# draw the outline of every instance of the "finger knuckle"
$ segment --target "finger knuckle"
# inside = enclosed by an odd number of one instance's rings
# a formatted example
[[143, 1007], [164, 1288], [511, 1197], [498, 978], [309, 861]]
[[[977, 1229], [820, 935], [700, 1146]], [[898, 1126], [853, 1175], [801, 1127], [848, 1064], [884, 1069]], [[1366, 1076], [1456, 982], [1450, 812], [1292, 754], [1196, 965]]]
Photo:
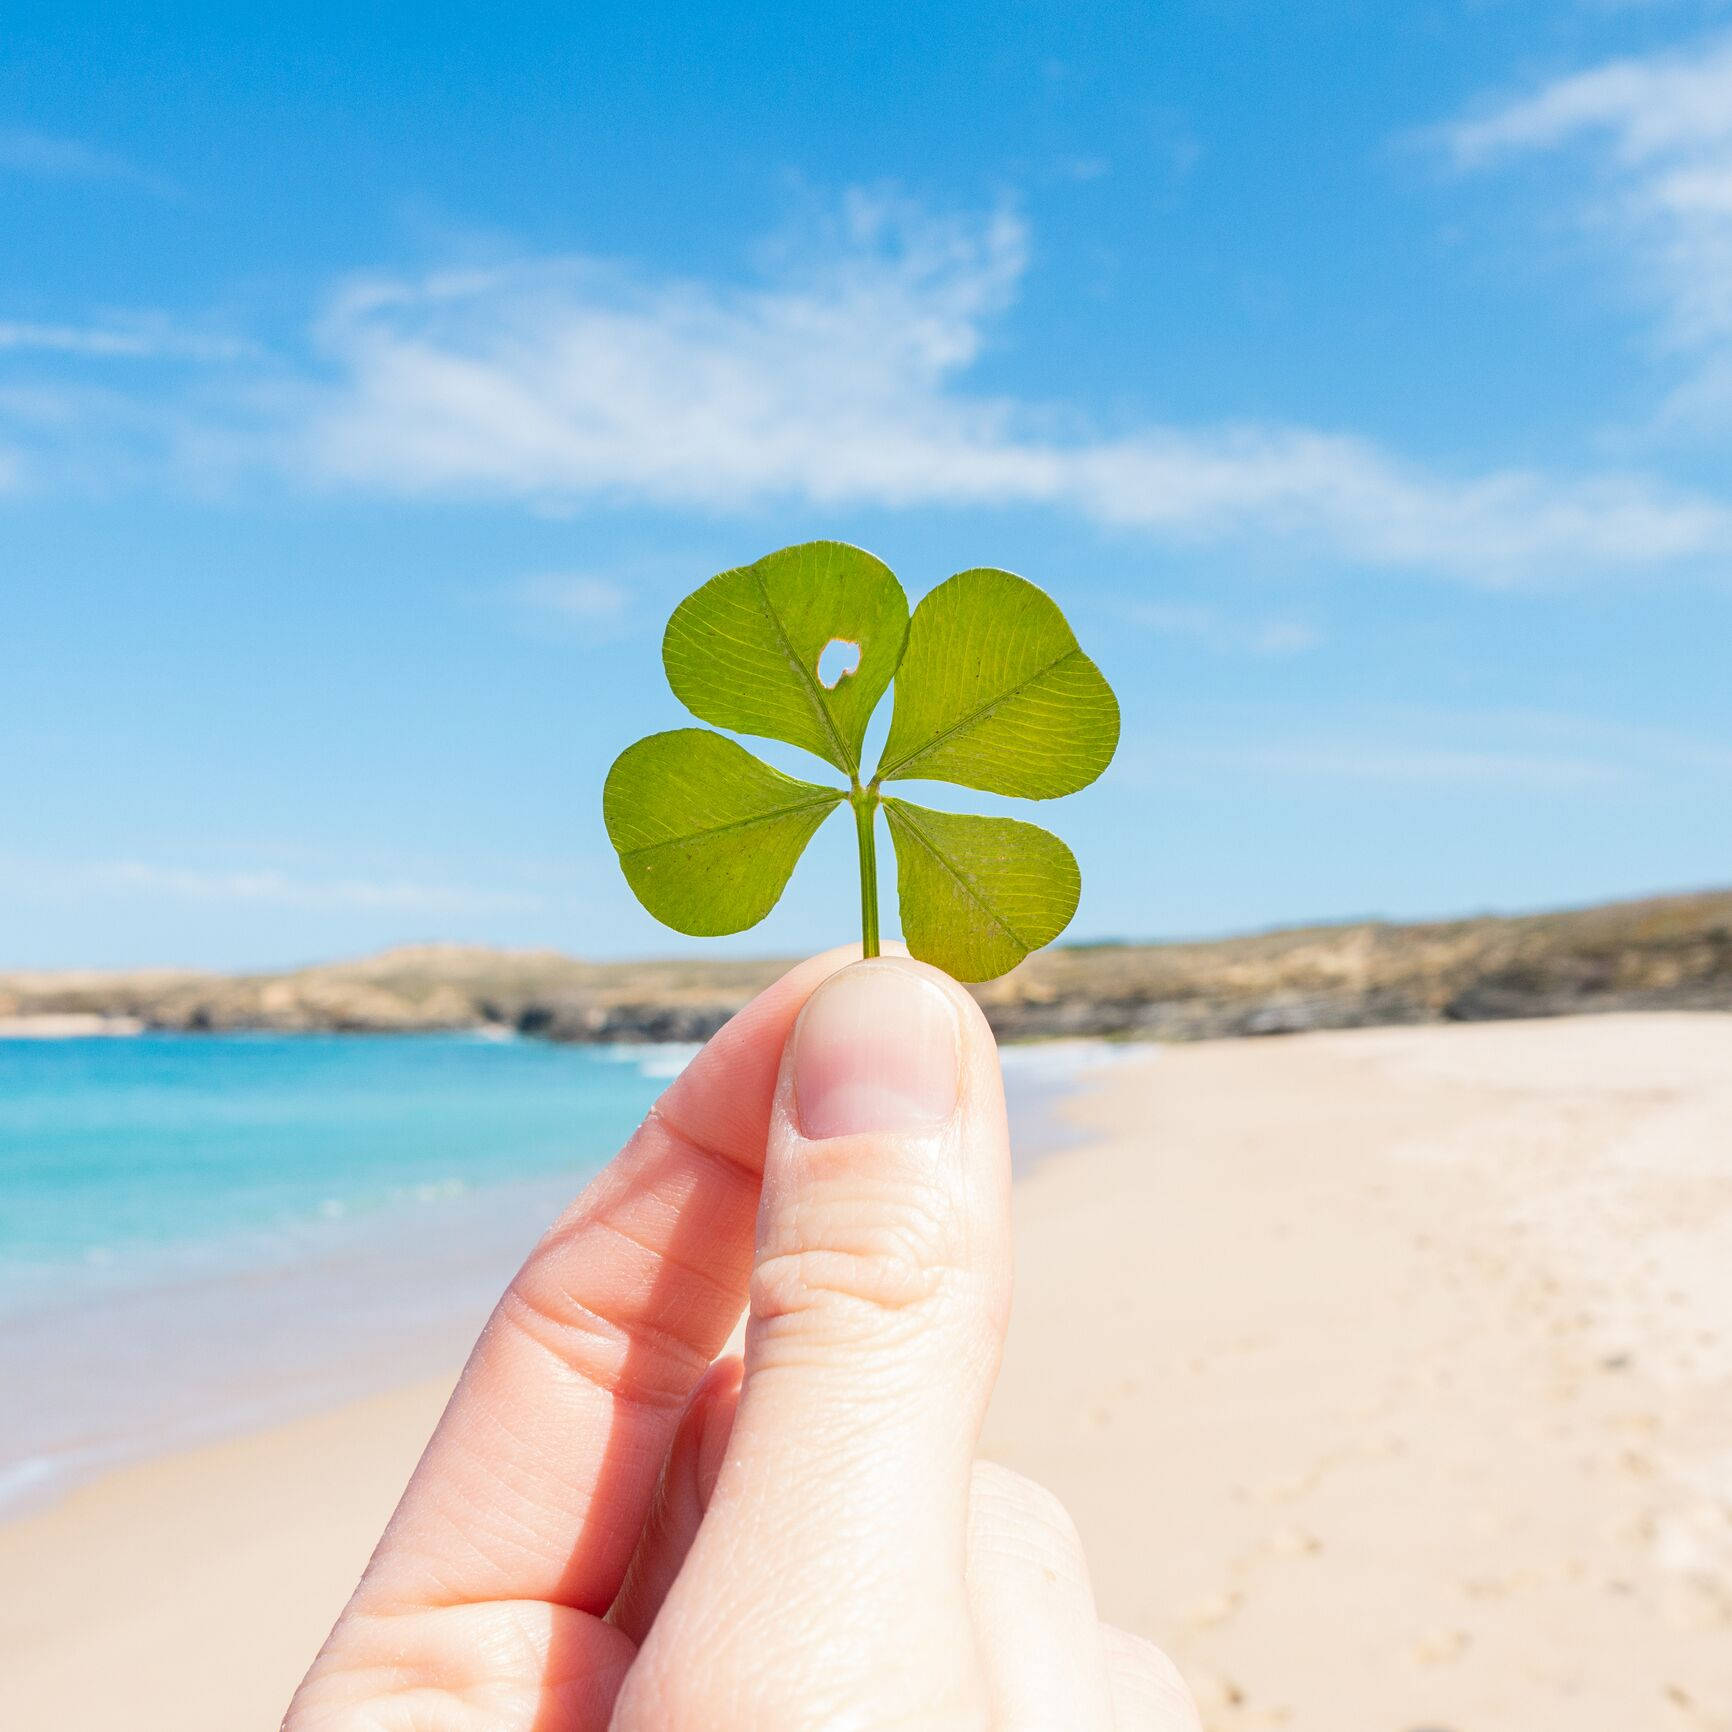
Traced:
[[533, 1258], [505, 1292], [490, 1327], [509, 1331], [537, 1345], [570, 1372], [618, 1397], [658, 1407], [675, 1407], [683, 1402], [706, 1363], [701, 1349], [632, 1308], [613, 1305], [604, 1308], [581, 1299], [547, 1264]]
[[816, 1312], [875, 1326], [888, 1317], [928, 1309], [966, 1283], [966, 1272], [958, 1258], [954, 1232], [932, 1199], [914, 1193], [900, 1198], [874, 1198], [869, 1207], [833, 1206], [815, 1209], [795, 1225], [787, 1244], [769, 1246], [753, 1271], [751, 1291], [753, 1315], [764, 1322], [807, 1317]]
[[1087, 1570], [1081, 1538], [1068, 1509], [1056, 1495], [1038, 1483], [997, 1463], [977, 1463], [970, 1498], [970, 1549], [977, 1563], [998, 1560], [1037, 1568], [1050, 1577], [1086, 1584]]
[[1115, 1697], [1122, 1697], [1151, 1712], [1164, 1732], [1202, 1732], [1203, 1723], [1194, 1699], [1177, 1665], [1164, 1650], [1148, 1638], [1107, 1624], [1102, 1631], [1114, 1684]]

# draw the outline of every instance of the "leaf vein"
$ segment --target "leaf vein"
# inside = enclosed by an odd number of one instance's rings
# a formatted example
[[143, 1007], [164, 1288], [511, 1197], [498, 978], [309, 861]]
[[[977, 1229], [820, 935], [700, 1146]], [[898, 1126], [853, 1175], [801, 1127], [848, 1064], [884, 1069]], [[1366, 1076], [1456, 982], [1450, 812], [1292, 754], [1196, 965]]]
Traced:
[[910, 814], [908, 806], [902, 802], [886, 802], [886, 814], [894, 821], [900, 821], [995, 927], [1026, 953], [1035, 947], [1026, 941], [986, 900], [973, 879], [953, 863]]
[[789, 640], [779, 614], [771, 603], [765, 581], [757, 566], [749, 566], [763, 611], [772, 628], [784, 656], [800, 682], [808, 701], [839, 757], [840, 765], [852, 779], [858, 778], [858, 762], [841, 735], [818, 686], [815, 671], [808, 670]]
[[696, 829], [656, 842], [619, 850], [621, 860], [636, 860], [664, 849], [683, 846], [696, 842], [743, 830], [816, 809], [833, 807], [845, 797], [844, 791], [838, 789], [819, 798], [809, 798], [746, 817]]
[[982, 721], [988, 719], [1006, 704], [1045, 678], [1073, 657], [1082, 657], [1080, 647], [1074, 646], [1008, 690], [1004, 691], [961, 718], [913, 752], [888, 767], [880, 766], [875, 779], [881, 781], [906, 775], [909, 766], [930, 755], [951, 739]]

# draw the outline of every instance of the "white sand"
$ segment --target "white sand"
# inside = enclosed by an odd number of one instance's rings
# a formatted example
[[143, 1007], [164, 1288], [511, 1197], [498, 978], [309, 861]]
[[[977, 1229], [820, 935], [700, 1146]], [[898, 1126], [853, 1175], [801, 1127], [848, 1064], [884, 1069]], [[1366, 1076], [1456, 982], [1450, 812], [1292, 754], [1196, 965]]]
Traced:
[[133, 1036], [143, 1032], [143, 1022], [131, 1017], [71, 1012], [0, 1016], [0, 1039], [36, 1039], [53, 1040], [107, 1036], [120, 1037]]

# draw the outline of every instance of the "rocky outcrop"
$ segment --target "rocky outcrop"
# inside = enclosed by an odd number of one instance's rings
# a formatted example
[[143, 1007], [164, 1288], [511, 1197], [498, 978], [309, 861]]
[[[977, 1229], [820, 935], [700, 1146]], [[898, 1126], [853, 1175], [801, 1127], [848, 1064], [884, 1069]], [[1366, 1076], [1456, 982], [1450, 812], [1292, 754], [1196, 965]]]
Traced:
[[1546, 1016], [1613, 1010], [1732, 1009], [1732, 892], [1713, 892], [1541, 915], [1405, 925], [1374, 923], [1294, 930], [1199, 944], [1081, 948], [1048, 952], [981, 992], [993, 1018], [1007, 1034], [1047, 1032], [1046, 1023], [1064, 1024], [1068, 1031], [1174, 1040], [1260, 1035], [1363, 1026]]
[[[1299, 929], [1203, 943], [1062, 946], [1039, 953], [1005, 978], [977, 988], [977, 996], [1003, 1039], [1080, 1035], [1187, 1040], [1374, 1025], [1657, 1009], [1732, 1009], [1732, 892], [1713, 892], [1543, 915], [1406, 925], [1371, 923]], [[180, 972], [0, 975], [0, 1019], [57, 1016], [126, 1017], [156, 1029], [404, 1031], [494, 1027], [561, 1042], [702, 1041], [787, 965], [778, 961], [586, 962], [550, 952], [504, 952], [460, 946], [427, 946], [292, 972], [236, 977]]]

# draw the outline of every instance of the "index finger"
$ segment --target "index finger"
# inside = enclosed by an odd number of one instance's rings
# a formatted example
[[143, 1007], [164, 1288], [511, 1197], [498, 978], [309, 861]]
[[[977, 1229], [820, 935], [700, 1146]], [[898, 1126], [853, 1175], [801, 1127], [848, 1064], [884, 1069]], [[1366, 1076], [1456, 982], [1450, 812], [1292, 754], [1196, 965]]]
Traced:
[[591, 1183], [531, 1253], [489, 1321], [356, 1595], [356, 1606], [376, 1610], [532, 1598], [603, 1614], [619, 1589], [685, 1402], [731, 1332], [745, 1303], [764, 1151], [782, 1052], [795, 1019], [816, 985], [858, 955], [857, 948], [833, 951], [799, 965], [734, 1017], [667, 1090], [616, 1160]]

